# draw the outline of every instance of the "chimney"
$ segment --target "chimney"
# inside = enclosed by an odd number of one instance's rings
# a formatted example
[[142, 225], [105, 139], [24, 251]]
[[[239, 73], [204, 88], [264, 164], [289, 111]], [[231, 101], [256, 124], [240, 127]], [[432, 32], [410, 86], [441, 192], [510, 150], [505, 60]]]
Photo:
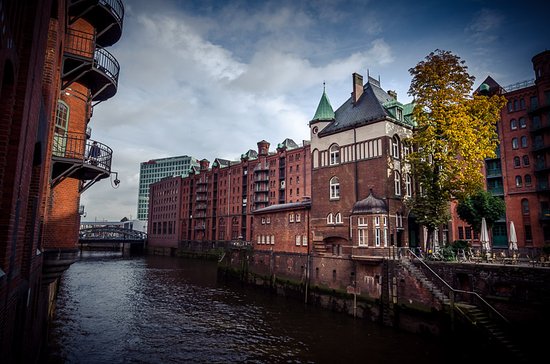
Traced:
[[363, 76], [362, 76], [357, 73], [353, 73], [352, 77], [353, 79], [353, 85], [352, 100], [353, 104], [356, 104], [363, 92]]
[[388, 95], [389, 95], [395, 100], [397, 100], [397, 92], [393, 90], [389, 90], [387, 91]]
[[201, 171], [205, 171], [208, 170], [210, 162], [206, 159], [204, 159], [200, 161], [200, 169]]
[[258, 155], [261, 156], [267, 156], [269, 151], [270, 143], [264, 140], [261, 141], [257, 143], [258, 149]]

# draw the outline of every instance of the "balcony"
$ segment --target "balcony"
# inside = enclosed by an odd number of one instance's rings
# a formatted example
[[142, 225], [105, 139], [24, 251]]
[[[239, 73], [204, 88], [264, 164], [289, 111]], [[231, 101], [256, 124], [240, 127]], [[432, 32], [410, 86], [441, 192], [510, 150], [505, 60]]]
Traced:
[[69, 7], [69, 16], [70, 24], [81, 18], [86, 20], [96, 28], [97, 36], [97, 42], [100, 46], [105, 47], [115, 44], [120, 38], [122, 33], [124, 13], [124, 8], [122, 0], [71, 0]]
[[120, 68], [118, 62], [109, 52], [102, 48], [96, 48], [96, 35], [72, 29], [68, 29], [65, 44], [62, 77], [62, 89], [67, 88], [72, 82], [79, 82], [89, 88], [92, 96], [92, 101], [99, 102], [107, 100], [116, 94], [118, 83], [119, 72]]
[[85, 134], [68, 134], [63, 135], [55, 134], [52, 149], [52, 162], [51, 183], [52, 189], [66, 178], [72, 178], [80, 180], [84, 182], [80, 188], [80, 194], [96, 182], [102, 179], [109, 177], [111, 173], [112, 149], [103, 144], [87, 138]]

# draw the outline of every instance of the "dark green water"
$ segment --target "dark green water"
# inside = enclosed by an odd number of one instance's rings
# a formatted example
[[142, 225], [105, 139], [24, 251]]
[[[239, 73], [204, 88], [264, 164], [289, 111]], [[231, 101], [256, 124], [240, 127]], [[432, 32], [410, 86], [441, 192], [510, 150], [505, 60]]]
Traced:
[[403, 332], [342, 314], [310, 306], [233, 282], [219, 281], [215, 263], [197, 260], [154, 256], [125, 258], [107, 253], [88, 253], [66, 271], [62, 280], [51, 338], [49, 363], [355, 363], [462, 363], [481, 356], [473, 354], [477, 343], [468, 343], [468, 338], [441, 339]]

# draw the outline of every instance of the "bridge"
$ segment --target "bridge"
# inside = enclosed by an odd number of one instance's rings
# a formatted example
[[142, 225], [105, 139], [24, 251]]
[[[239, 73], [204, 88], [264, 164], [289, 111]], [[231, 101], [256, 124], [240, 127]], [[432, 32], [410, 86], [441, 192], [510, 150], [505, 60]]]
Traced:
[[116, 249], [124, 249], [129, 248], [132, 250], [136, 248], [143, 248], [147, 240], [147, 234], [144, 232], [127, 228], [123, 226], [111, 225], [106, 224], [90, 227], [80, 229], [79, 234], [79, 243], [82, 251], [85, 246], [88, 249], [100, 249], [102, 250], [107, 248]]

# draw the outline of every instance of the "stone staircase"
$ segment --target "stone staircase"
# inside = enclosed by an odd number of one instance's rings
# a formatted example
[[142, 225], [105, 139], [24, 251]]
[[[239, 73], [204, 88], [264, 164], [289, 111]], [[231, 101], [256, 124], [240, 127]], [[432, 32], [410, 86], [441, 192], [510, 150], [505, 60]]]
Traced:
[[[475, 305], [462, 302], [455, 302], [454, 307], [455, 312], [459, 313], [463, 318], [477, 329], [481, 333], [487, 335], [490, 341], [495, 343], [504, 349], [514, 357], [514, 361], [521, 362], [527, 362], [527, 358], [514, 340], [512, 339], [513, 335], [509, 331], [507, 324], [492, 318], [488, 313], [480, 307]], [[451, 308], [451, 300], [424, 272], [424, 271], [407, 259], [402, 259], [398, 264], [404, 268], [428, 290], [432, 293], [433, 297], [439, 301], [450, 313]]]

